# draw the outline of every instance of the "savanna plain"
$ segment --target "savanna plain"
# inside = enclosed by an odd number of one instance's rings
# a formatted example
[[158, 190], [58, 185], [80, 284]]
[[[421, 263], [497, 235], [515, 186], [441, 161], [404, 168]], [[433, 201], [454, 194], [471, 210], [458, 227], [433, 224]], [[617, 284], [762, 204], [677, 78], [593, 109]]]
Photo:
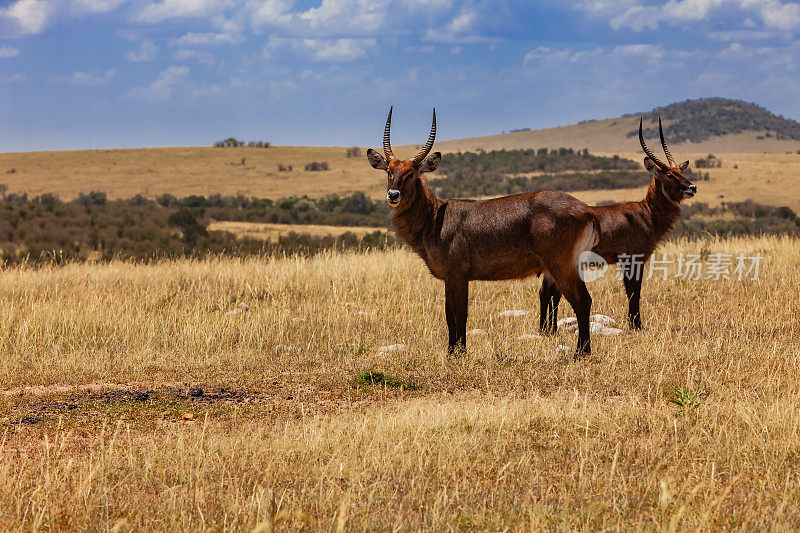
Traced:
[[[469, 336], [467, 354], [447, 357], [443, 288], [408, 251], [325, 252], [314, 256], [186, 259], [148, 263], [119, 262], [13, 267], [0, 271], [0, 421], [0, 530], [339, 530], [709, 530], [800, 529], [800, 325], [797, 291], [800, 281], [800, 241], [778, 237], [707, 238], [669, 241], [660, 251], [669, 255], [729, 253], [762, 256], [757, 280], [677, 279], [674, 271], [644, 282], [643, 331], [593, 337], [593, 356], [573, 362], [574, 334], [562, 330], [556, 337], [538, 337], [538, 280], [471, 284], [469, 326], [486, 332]], [[590, 285], [594, 310], [624, 323], [627, 301], [614, 271]], [[524, 316], [500, 317], [504, 310], [527, 310]]]

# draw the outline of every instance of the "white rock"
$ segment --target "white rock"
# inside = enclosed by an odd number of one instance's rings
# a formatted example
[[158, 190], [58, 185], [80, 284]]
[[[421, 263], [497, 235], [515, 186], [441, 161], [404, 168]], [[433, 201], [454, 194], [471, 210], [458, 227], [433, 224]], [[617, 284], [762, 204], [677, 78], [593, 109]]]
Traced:
[[497, 316], [502, 317], [520, 317], [528, 315], [528, 311], [522, 310], [507, 310], [502, 312]]
[[600, 314], [590, 315], [590, 320], [604, 325], [606, 326], [615, 324], [616, 323], [614, 319], [608, 316]]
[[560, 329], [560, 327], [564, 327], [573, 324], [577, 324], [577, 318], [575, 317], [566, 317], [557, 321], [557, 325]]
[[600, 334], [607, 335], [619, 335], [624, 333], [623, 329], [605, 327], [601, 332], [600, 330]]
[[[606, 327], [602, 324], [595, 322], [590, 322], [590, 334], [595, 334], [602, 333], [605, 328]], [[575, 335], [579, 335], [579, 332], [576, 328]]]
[[392, 345], [382, 346], [378, 348], [378, 353], [381, 354], [394, 353], [398, 353], [406, 351], [406, 345], [402, 344], [396, 344]]
[[307, 320], [304, 318], [292, 318], [292, 323], [305, 323]]
[[568, 346], [563, 345], [559, 345], [557, 348], [558, 351], [570, 351], [573, 349]]
[[524, 341], [527, 340], [540, 339], [543, 337], [542, 336], [537, 334], [524, 334], [520, 336], [519, 335], [518, 340]]
[[477, 328], [467, 331], [467, 335], [476, 336], [487, 336], [488, 334], [485, 330]]

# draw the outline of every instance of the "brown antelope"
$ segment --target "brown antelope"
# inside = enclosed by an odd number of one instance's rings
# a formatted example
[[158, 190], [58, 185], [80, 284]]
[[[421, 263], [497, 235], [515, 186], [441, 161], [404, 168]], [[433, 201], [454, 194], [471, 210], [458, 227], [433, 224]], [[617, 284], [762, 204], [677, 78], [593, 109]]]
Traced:
[[[644, 162], [645, 168], [653, 174], [646, 196], [642, 201], [592, 207], [600, 221], [599, 242], [593, 251], [598, 254], [609, 264], [620, 263], [625, 290], [629, 301], [628, 322], [632, 329], [642, 329], [640, 310], [640, 293], [645, 262], [675, 224], [680, 215], [680, 203], [683, 199], [694, 197], [698, 189], [682, 175], [690, 161], [677, 165], [665, 142], [661, 121], [659, 117], [659, 131], [661, 143], [669, 164], [661, 162], [646, 145], [642, 131], [642, 122], [640, 118], [639, 135], [640, 144], [646, 155]], [[555, 333], [557, 328], [557, 310], [561, 295], [554, 277], [544, 274], [540, 293], [540, 329], [546, 333]]]
[[393, 153], [390, 140], [391, 108], [385, 127], [383, 142], [384, 157], [372, 148], [366, 152], [371, 167], [387, 172], [387, 200], [391, 210], [391, 221], [397, 233], [426, 264], [433, 276], [445, 282], [446, 318], [449, 334], [448, 351], [465, 350], [468, 307], [468, 287], [470, 281], [520, 279], [547, 271], [573, 308], [577, 316], [579, 336], [575, 357], [580, 358], [590, 353], [589, 322], [591, 298], [578, 272], [578, 260], [581, 253], [592, 248], [597, 243], [597, 217], [586, 204], [569, 195], [557, 191], [517, 194], [484, 201], [466, 200], [439, 200], [434, 196], [422, 174], [436, 170], [441, 160], [441, 152], [435, 152], [428, 157], [434, 143], [436, 131], [436, 116], [434, 108], [432, 125], [428, 140], [420, 152], [409, 160], [399, 160]]

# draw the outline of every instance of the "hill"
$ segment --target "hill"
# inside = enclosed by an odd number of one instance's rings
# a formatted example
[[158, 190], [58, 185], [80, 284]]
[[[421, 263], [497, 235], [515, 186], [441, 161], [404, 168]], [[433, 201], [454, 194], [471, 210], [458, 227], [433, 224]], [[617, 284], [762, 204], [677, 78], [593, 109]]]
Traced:
[[[800, 123], [774, 114], [760, 106], [742, 101], [718, 98], [708, 98], [696, 100], [689, 100], [653, 110], [641, 115], [644, 119], [656, 124], [659, 116], [670, 121], [665, 128], [665, 134], [670, 141], [677, 144], [685, 142], [700, 143], [715, 137], [741, 134], [745, 132], [762, 132], [762, 140], [771, 139], [800, 141]], [[655, 138], [658, 134], [657, 128], [648, 128], [644, 135]], [[628, 137], [637, 137], [638, 129], [628, 132]], [[627, 115], [636, 118], [640, 115]]]
[[598, 120], [589, 120], [566, 126], [536, 130], [525, 130], [489, 136], [459, 139], [438, 143], [438, 147], [446, 151], [473, 151], [477, 149], [517, 149], [570, 147], [576, 149], [588, 148], [592, 153], [639, 153], [637, 135], [639, 116], [645, 118], [645, 138], [658, 139], [658, 116], [664, 121], [665, 133], [670, 144], [679, 150], [694, 152], [751, 153], [783, 153], [800, 149], [800, 123], [774, 114], [758, 105], [737, 100], [718, 98], [706, 98], [681, 102], [658, 108], [651, 111]]

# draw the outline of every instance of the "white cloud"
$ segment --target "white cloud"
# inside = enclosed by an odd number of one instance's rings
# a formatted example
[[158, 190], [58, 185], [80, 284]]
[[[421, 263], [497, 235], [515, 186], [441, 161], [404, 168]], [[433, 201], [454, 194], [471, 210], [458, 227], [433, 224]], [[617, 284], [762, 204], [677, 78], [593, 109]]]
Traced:
[[13, 31], [8, 33], [16, 33], [22, 35], [32, 35], [41, 33], [44, 29], [56, 6], [53, 1], [41, 0], [19, 0], [6, 8], [0, 8], [0, 19], [4, 19], [11, 22], [13, 26]]
[[173, 46], [213, 45], [226, 44], [233, 44], [243, 41], [242, 35], [236, 35], [225, 33], [192, 33], [190, 32], [179, 38], [175, 39], [169, 43]]
[[499, 39], [482, 36], [475, 26], [480, 21], [484, 19], [479, 13], [473, 10], [463, 9], [452, 20], [441, 28], [437, 27], [429, 27], [421, 39], [427, 42], [458, 44], [497, 43]]
[[532, 50], [524, 57], [523, 64], [527, 65], [543, 61], [565, 61], [570, 57], [571, 53], [568, 49], [557, 50], [546, 47], [537, 47], [536, 49]]
[[270, 26], [274, 27], [287, 26], [293, 19], [292, 11], [294, 1], [290, 0], [264, 0], [256, 4], [251, 16], [251, 20], [254, 27], [259, 27]]
[[64, 83], [76, 86], [93, 86], [104, 85], [108, 83], [116, 76], [117, 72], [113, 69], [100, 74], [76, 71], [71, 76], [58, 76], [48, 79], [52, 83]]
[[622, 45], [614, 47], [614, 53], [623, 56], [641, 56], [653, 60], [661, 59], [664, 55], [664, 50], [660, 45], [646, 44], [632, 44], [628, 45]]
[[758, 26], [753, 17], [760, 18], [763, 28], [785, 31], [794, 31], [800, 29], [800, 3], [777, 0], [670, 0], [659, 5], [644, 3], [640, 0], [589, 0], [575, 4], [575, 8], [608, 18], [610, 26], [614, 29], [630, 29], [639, 32], [647, 29], [656, 30], [661, 23], [680, 25], [688, 23], [714, 19], [719, 14], [731, 15], [732, 10], [742, 11], [742, 15], [748, 15], [743, 20], [740, 27], [752, 29]]
[[[379, 34], [386, 29], [387, 24], [391, 19], [391, 0], [323, 0], [318, 7], [312, 7], [303, 11], [294, 10], [294, 2], [290, 0], [259, 0], [251, 3], [251, 11], [250, 20], [255, 30], [260, 31], [266, 28], [279, 28], [292, 37], [323, 38], [345, 35], [352, 36], [370, 36]], [[403, 16], [408, 13], [403, 13], [398, 16]]]
[[768, 27], [775, 28], [781, 30], [797, 30], [800, 25], [800, 4], [794, 3], [783, 4], [776, 0], [765, 0], [760, 9], [763, 22]]
[[263, 53], [264, 57], [273, 58], [288, 50], [316, 61], [335, 62], [344, 62], [356, 60], [366, 56], [369, 50], [374, 48], [378, 45], [375, 39], [294, 39], [271, 36], [268, 43], [264, 48]]
[[192, 18], [207, 17], [215, 13], [219, 13], [222, 7], [219, 0], [163, 0], [162, 2], [156, 3], [151, 3], [145, 6], [134, 18], [138, 21], [150, 23], [155, 23], [174, 18]]
[[135, 62], [144, 62], [153, 60], [159, 48], [151, 41], [145, 39], [141, 44], [139, 49], [130, 51], [126, 54], [126, 58], [130, 61]]
[[23, 83], [27, 81], [28, 79], [27, 75], [24, 73], [16, 73], [12, 75], [7, 77], [5, 81], [12, 83]]
[[299, 13], [298, 17], [309, 24], [312, 29], [325, 29], [336, 28], [340, 32], [372, 33], [381, 28], [383, 25], [389, 10], [389, 0], [322, 0], [321, 6]]
[[72, 0], [71, 7], [71, 12], [78, 14], [98, 14], [107, 13], [115, 10], [123, 4], [127, 2], [127, 0]]
[[19, 49], [3, 45], [4, 46], [0, 46], [0, 58], [8, 58], [15, 57], [19, 55]]
[[216, 60], [210, 52], [184, 49], [173, 51], [172, 57], [176, 61], [195, 61], [201, 64], [208, 65], [210, 66], [216, 64]]
[[129, 92], [129, 96], [145, 100], [156, 101], [161, 101], [168, 100], [173, 95], [175, 88], [185, 84], [189, 75], [190, 71], [189, 67], [173, 65], [162, 71], [154, 81], [146, 87], [135, 87]]
[[462, 33], [471, 30], [476, 17], [476, 13], [472, 11], [464, 11], [447, 25], [447, 30], [453, 33]]

